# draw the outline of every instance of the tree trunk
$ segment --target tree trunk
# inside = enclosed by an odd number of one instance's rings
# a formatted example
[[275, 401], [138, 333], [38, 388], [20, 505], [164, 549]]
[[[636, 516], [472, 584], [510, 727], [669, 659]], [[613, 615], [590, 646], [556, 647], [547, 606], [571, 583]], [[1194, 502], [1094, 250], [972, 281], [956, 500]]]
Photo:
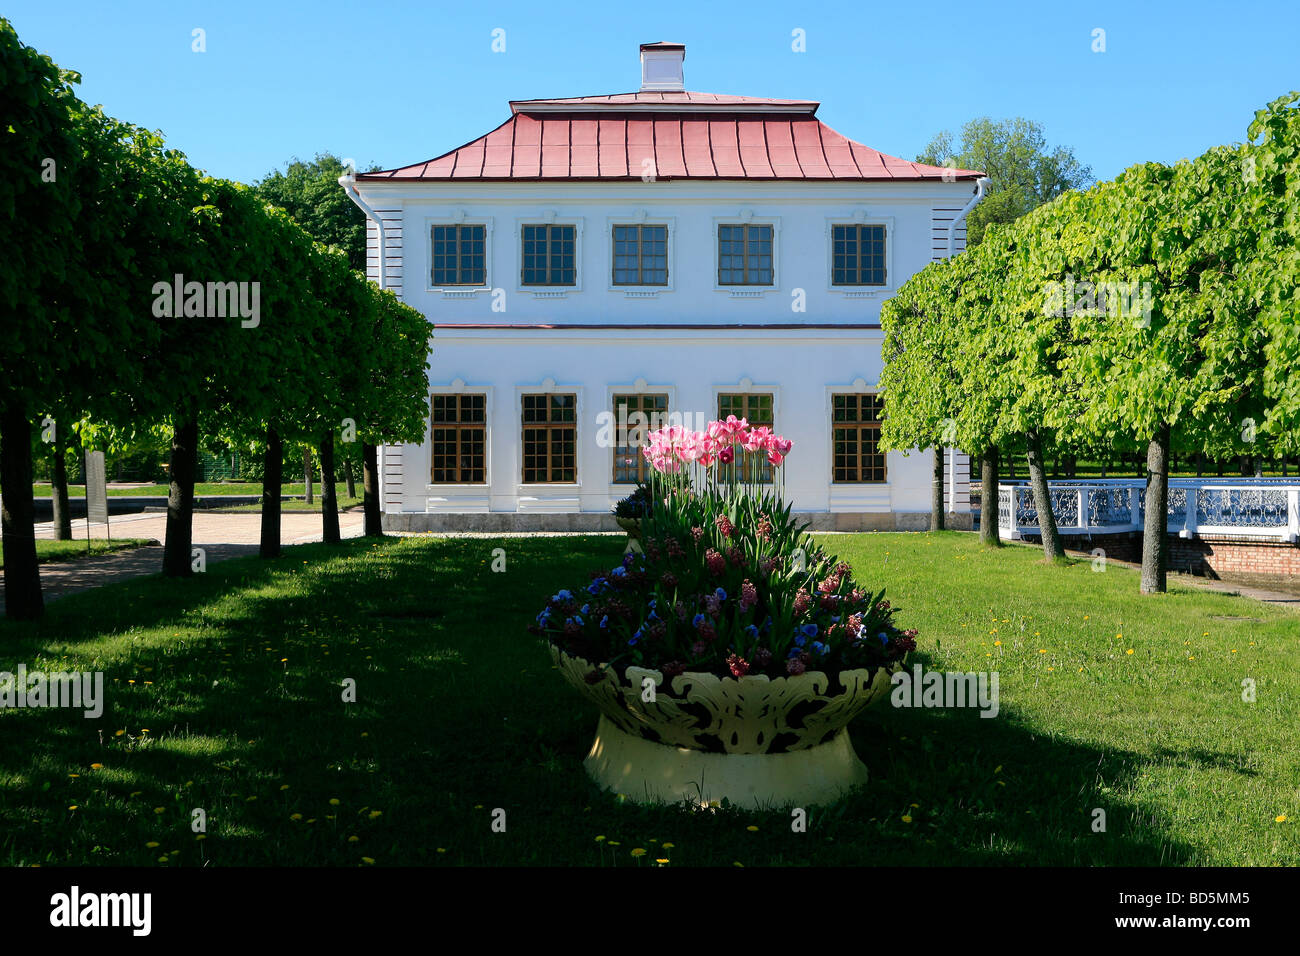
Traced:
[[355, 489], [355, 479], [350, 458], [344, 457], [344, 472], [346, 484], [346, 493], [349, 500], [353, 500], [356, 498]]
[[998, 462], [999, 456], [997, 446], [991, 446], [984, 449], [981, 455], [981, 500], [980, 533], [981, 543], [994, 546], [1000, 546], [1000, 538], [998, 522]]
[[196, 420], [190, 419], [181, 423], [174, 431], [171, 443], [169, 478], [169, 489], [163, 567], [165, 577], [187, 577], [192, 575], [193, 521], [194, 488], [197, 465], [198, 424]]
[[278, 558], [281, 554], [281, 499], [283, 471], [283, 441], [274, 427], [268, 427], [266, 433], [266, 449], [264, 455], [264, 471], [262, 501], [261, 530], [259, 556], [266, 559]]
[[52, 499], [55, 536], [57, 540], [72, 540], [71, 518], [64, 444], [59, 436], [60, 425], [56, 425], [52, 471]]
[[932, 506], [930, 524], [930, 531], [940, 531], [945, 529], [945, 503], [944, 486], [945, 468], [944, 457], [945, 451], [943, 447], [936, 445], [932, 450], [934, 455], [932, 489]]
[[17, 620], [35, 620], [43, 614], [43, 603], [34, 535], [34, 504], [32, 490], [33, 470], [31, 424], [24, 408], [15, 400], [5, 404], [0, 416], [0, 539], [3, 543], [6, 617]]
[[1167, 550], [1168, 468], [1170, 441], [1170, 427], [1166, 424], [1160, 426], [1148, 446], [1145, 503], [1145, 516], [1140, 590], [1142, 594], [1162, 593], [1166, 592]]
[[327, 544], [338, 544], [341, 540], [336, 498], [334, 450], [334, 439], [332, 431], [328, 431], [322, 436], [320, 449], [321, 463], [322, 507], [323, 523], [323, 541]]
[[309, 445], [304, 447], [303, 459], [304, 463], [305, 503], [310, 505], [314, 502], [313, 489], [312, 466], [312, 451]]
[[1064, 558], [1064, 551], [1058, 531], [1054, 513], [1051, 506], [1051, 496], [1043, 465], [1041, 436], [1036, 429], [1026, 431], [1027, 458], [1032, 492], [1038, 516], [1044, 554], [1047, 559], [1052, 560]]
[[382, 536], [382, 523], [379, 496], [379, 487], [377, 457], [377, 446], [363, 442], [363, 455], [364, 535], [369, 536]]

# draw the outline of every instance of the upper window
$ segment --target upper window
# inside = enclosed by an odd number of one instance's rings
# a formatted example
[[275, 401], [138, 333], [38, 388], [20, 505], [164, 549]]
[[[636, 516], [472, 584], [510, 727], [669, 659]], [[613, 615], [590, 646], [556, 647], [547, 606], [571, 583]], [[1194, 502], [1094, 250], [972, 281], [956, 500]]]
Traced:
[[832, 284], [854, 286], [882, 286], [886, 285], [885, 228], [884, 224], [833, 225], [832, 274]]
[[485, 483], [485, 449], [486, 441], [485, 394], [443, 395], [432, 395], [431, 422], [431, 482], [436, 483]]
[[522, 272], [521, 281], [523, 285], [562, 286], [576, 285], [575, 245], [575, 225], [523, 225], [522, 230]]
[[572, 394], [527, 394], [522, 396], [522, 433], [523, 455], [522, 482], [527, 483], [576, 483], [576, 396]]
[[436, 287], [456, 285], [468, 285], [481, 286], [486, 284], [485, 253], [485, 225], [434, 225], [432, 229], [432, 285]]
[[886, 456], [879, 448], [879, 435], [883, 402], [878, 394], [834, 394], [832, 398], [832, 433], [833, 481], [847, 483], [870, 483], [886, 481]]
[[667, 285], [667, 227], [663, 225], [615, 225], [613, 229], [613, 285]]
[[645, 483], [648, 479], [648, 465], [641, 451], [649, 432], [663, 427], [667, 415], [668, 394], [615, 394], [613, 398], [613, 414], [618, 431], [613, 456], [613, 482], [618, 483]]
[[773, 225], [720, 225], [718, 237], [718, 285], [774, 285], [773, 256]]
[[[732, 415], [746, 419], [751, 428], [761, 426], [774, 427], [773, 397], [771, 393], [726, 393], [718, 395], [718, 416], [723, 420]], [[769, 484], [772, 480], [772, 468], [763, 452], [741, 454], [738, 450], [737, 455], [745, 462], [738, 476], [743, 480]]]

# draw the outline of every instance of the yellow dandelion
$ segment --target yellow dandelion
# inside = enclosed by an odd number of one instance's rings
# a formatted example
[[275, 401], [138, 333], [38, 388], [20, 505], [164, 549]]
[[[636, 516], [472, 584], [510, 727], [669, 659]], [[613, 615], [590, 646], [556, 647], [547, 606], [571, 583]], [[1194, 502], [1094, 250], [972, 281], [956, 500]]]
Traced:
[[1281, 814], [1275, 817], [1275, 822], [1280, 823], [1286, 822], [1288, 818], [1286, 814]]
[[359, 837], [355, 835], [352, 835], [347, 838], [347, 842], [352, 843], [359, 842]]
[[302, 813], [294, 813], [290, 815], [290, 819], [296, 821], [304, 819]]
[[201, 841], [206, 839], [206, 834], [199, 834], [195, 837], [196, 841]]
[[369, 813], [369, 819], [374, 820], [382, 816], [382, 811], [374, 810]]
[[604, 835], [597, 835], [595, 838], [595, 842], [600, 843], [605, 842], [606, 838]]
[[259, 798], [255, 795], [246, 798], [246, 802], [252, 802], [257, 800]]
[[1003, 646], [1001, 640], [998, 640], [994, 642], [994, 646], [997, 647]]
[[655, 862], [661, 865], [665, 865], [670, 863], [670, 860], [666, 858], [658, 858]]
[[70, 778], [79, 778], [80, 775], [75, 773], [69, 773], [68, 776]]
[[285, 791], [289, 789], [290, 789], [290, 785], [286, 784], [284, 784], [279, 787], [280, 792], [281, 791]]
[[913, 822], [913, 818], [910, 814], [906, 814], [901, 817], [902, 823], [909, 824]]
[[630, 851], [630, 855], [638, 858], [644, 856], [647, 852], [645, 848], [638, 847], [634, 848]]
[[746, 827], [749, 832], [756, 832], [760, 829], [755, 825], [751, 825]]
[[617, 841], [608, 841], [608, 845], [612, 847], [616, 847], [622, 845]]
[[1045, 654], [1046, 653], [1046, 649], [1044, 649], [1040, 648], [1038, 652], [1041, 654]]
[[1134, 653], [1134, 649], [1130, 648], [1125, 651], [1126, 655], [1133, 655]]
[[666, 842], [662, 845], [665, 850], [674, 848], [676, 845], [670, 842]]
[[373, 865], [376, 861], [372, 858], [362, 856], [362, 862], [368, 865]]
[[121, 736], [126, 733], [125, 729], [120, 729], [115, 732], [114, 736]]
[[68, 808], [69, 811], [74, 811], [78, 809], [78, 805], [70, 805]]
[[328, 802], [330, 806], [337, 806], [341, 803], [338, 798], [330, 798]]
[[155, 807], [154, 810], [155, 814], [161, 814], [165, 812], [165, 808], [161, 807]]
[[743, 868], [744, 865], [740, 862], [738, 861], [734, 861], [732, 865], [739, 868]]
[[161, 845], [156, 841], [150, 841], [146, 843], [146, 847], [151, 849], [156, 848]]

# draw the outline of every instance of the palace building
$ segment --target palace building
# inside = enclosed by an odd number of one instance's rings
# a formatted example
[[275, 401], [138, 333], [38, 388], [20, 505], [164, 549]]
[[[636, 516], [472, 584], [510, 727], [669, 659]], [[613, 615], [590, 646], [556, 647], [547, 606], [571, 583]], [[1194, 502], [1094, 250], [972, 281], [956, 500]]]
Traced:
[[[641, 46], [642, 84], [635, 93], [512, 101], [508, 120], [478, 139], [424, 162], [345, 178], [343, 185], [369, 216], [369, 274], [432, 320], [428, 430], [422, 443], [383, 446], [380, 466], [385, 528], [396, 530], [612, 529], [611, 507], [643, 478], [646, 466], [631, 435], [609, 423], [665, 415], [689, 425], [732, 414], [770, 427], [795, 443], [782, 475], [786, 498], [820, 530], [924, 528], [929, 518], [933, 452], [885, 453], [879, 446], [882, 302], [924, 265], [964, 248], [964, 217], [984, 193], [981, 172], [938, 168], [896, 158], [849, 139], [817, 120], [818, 102], [685, 91], [683, 44], [652, 42]], [[969, 459], [947, 448], [947, 502], [953, 526], [969, 526]]]

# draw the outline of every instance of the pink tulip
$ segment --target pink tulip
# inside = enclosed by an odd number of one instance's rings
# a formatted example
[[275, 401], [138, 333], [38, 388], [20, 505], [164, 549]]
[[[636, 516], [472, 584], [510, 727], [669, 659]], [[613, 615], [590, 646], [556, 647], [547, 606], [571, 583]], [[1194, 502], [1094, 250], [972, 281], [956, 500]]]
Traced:
[[770, 449], [775, 451], [782, 456], [788, 456], [794, 442], [786, 440], [781, 436], [777, 436], [773, 438]]
[[779, 467], [783, 462], [785, 456], [773, 450], [769, 450], [767, 453], [767, 459], [769, 463], [775, 467]]
[[725, 447], [719, 452], [718, 457], [719, 462], [723, 464], [731, 464], [734, 460], [735, 456], [735, 452], [732, 446]]

